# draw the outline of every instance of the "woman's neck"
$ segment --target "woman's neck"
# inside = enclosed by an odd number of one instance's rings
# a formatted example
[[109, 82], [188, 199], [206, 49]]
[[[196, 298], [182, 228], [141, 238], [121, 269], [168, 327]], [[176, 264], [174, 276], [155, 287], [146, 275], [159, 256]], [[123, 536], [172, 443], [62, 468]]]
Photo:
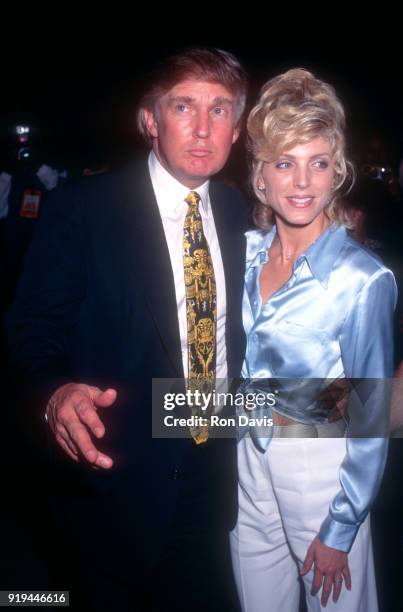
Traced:
[[276, 225], [277, 235], [273, 247], [276, 255], [281, 258], [282, 263], [286, 264], [291, 261], [295, 261], [299, 255], [306, 251], [309, 246], [326, 230], [329, 225], [329, 219], [324, 216], [314, 220], [311, 224], [304, 226], [292, 226], [285, 223], [280, 218], [276, 218]]

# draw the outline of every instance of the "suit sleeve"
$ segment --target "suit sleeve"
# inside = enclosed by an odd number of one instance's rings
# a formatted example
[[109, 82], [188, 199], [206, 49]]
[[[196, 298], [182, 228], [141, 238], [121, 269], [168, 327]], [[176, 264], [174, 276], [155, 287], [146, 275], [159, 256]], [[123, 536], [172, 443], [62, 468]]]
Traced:
[[19, 384], [28, 389], [41, 390], [49, 397], [57, 387], [68, 381], [67, 349], [69, 340], [69, 333], [76, 323], [78, 319], [86, 285], [86, 269], [83, 248], [83, 234], [78, 203], [75, 190], [67, 187], [56, 191], [48, 200], [42, 211], [32, 242], [27, 253], [15, 300], [6, 317], [6, 335], [11, 363], [17, 374]]

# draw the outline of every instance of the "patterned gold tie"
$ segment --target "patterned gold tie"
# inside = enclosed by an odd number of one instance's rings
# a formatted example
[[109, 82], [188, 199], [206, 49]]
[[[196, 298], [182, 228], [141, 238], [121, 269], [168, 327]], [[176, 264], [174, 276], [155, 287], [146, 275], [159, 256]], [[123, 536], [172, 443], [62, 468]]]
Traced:
[[[213, 265], [209, 248], [203, 229], [202, 221], [199, 209], [200, 197], [197, 192], [191, 191], [185, 199], [189, 206], [184, 224], [183, 247], [184, 274], [186, 298], [187, 326], [188, 336], [188, 387], [193, 391], [198, 390], [204, 393], [210, 393], [214, 390], [216, 373], [216, 328], [217, 310], [216, 285]], [[210, 411], [202, 411], [193, 405], [192, 414], [199, 417], [204, 422], [190, 428], [191, 435], [198, 445], [207, 441], [209, 432], [209, 421]]]

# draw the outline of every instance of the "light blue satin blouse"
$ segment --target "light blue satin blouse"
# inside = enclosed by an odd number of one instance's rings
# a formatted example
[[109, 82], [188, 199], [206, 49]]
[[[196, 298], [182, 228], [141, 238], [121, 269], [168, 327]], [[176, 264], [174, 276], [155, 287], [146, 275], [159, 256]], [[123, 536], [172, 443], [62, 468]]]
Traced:
[[[393, 375], [393, 311], [396, 303], [397, 291], [393, 275], [378, 258], [351, 238], [343, 227], [332, 225], [294, 262], [291, 278], [262, 305], [259, 278], [262, 267], [268, 260], [268, 250], [276, 234], [275, 226], [269, 233], [254, 229], [247, 233], [247, 255], [243, 309], [243, 318], [247, 339], [247, 349], [241, 376], [247, 379], [324, 379], [329, 378], [378, 379], [378, 385], [364, 399], [351, 393], [349, 406], [356, 404], [352, 418], [355, 435], [372, 436], [374, 431], [387, 432], [388, 417], [385, 413], [385, 400], [387, 390], [381, 382]], [[340, 469], [341, 489], [330, 504], [329, 512], [320, 529], [319, 537], [326, 545], [348, 552], [377, 492], [384, 469], [388, 442], [387, 437], [347, 437], [347, 453]], [[324, 417], [318, 404], [284, 401], [276, 405], [276, 411], [295, 420], [305, 422], [320, 422]], [[312, 414], [304, 414], [300, 405], [307, 411]]]

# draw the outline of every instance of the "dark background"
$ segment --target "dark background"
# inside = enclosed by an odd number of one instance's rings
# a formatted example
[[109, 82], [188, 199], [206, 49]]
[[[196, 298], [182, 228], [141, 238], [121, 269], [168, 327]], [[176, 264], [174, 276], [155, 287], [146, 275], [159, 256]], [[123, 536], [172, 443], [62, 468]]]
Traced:
[[[391, 166], [395, 173], [403, 151], [403, 88], [401, 20], [387, 4], [363, 5], [352, 22], [352, 7], [343, 7], [338, 3], [300, 5], [298, 13], [291, 4], [259, 6], [251, 3], [226, 7], [216, 4], [173, 4], [162, 10], [150, 1], [148, 6], [133, 5], [124, 11], [116, 3], [103, 10], [100, 3], [92, 9], [57, 3], [44, 8], [38, 3], [28, 9], [21, 5], [13, 9], [3, 6], [0, 12], [0, 171], [9, 170], [19, 148], [13, 131], [17, 124], [29, 124], [32, 129], [31, 147], [42, 161], [79, 175], [86, 166], [95, 169], [122, 163], [142, 145], [135, 131], [135, 107], [142, 90], [142, 82], [156, 58], [188, 45], [215, 46], [234, 52], [244, 64], [251, 78], [250, 107], [261, 85], [269, 78], [291, 67], [306, 67], [335, 87], [346, 108], [350, 154], [358, 167], [365, 160], [371, 138], [380, 137], [384, 145], [382, 162]], [[63, 554], [63, 546], [52, 533], [59, 533], [60, 525], [51, 525], [54, 518], [47, 505], [49, 490], [59, 475], [49, 475], [46, 457], [46, 441], [28, 426], [29, 418], [14, 402], [14, 390], [7, 378], [7, 371], [1, 365], [2, 441], [3, 486], [6, 502], [1, 508], [2, 552], [0, 560], [1, 588], [66, 588], [70, 583], [63, 580], [63, 567], [74, 562]], [[392, 495], [401, 492], [401, 448], [400, 444], [380, 498], [378, 541], [386, 543], [388, 563], [384, 563], [382, 551], [378, 555], [380, 586], [400, 585], [401, 551], [400, 545], [402, 501]], [[242, 140], [235, 148], [229, 174], [242, 181], [246, 176]], [[400, 586], [398, 592], [382, 596], [401, 598]], [[42, 443], [43, 456], [37, 450]], [[391, 551], [391, 542], [399, 549]]]
[[297, 14], [291, 5], [260, 7], [246, 4], [243, 12], [234, 5], [226, 10], [218, 5], [175, 4], [161, 12], [154, 3], [146, 7], [135, 6], [130, 10], [111, 4], [107, 10], [98, 5], [96, 10], [83, 12], [68, 5], [50, 5], [48, 9], [35, 8], [6, 9], [1, 18], [0, 47], [1, 127], [0, 139], [2, 153], [11, 145], [13, 126], [20, 121], [32, 124], [32, 145], [40, 147], [43, 157], [49, 161], [75, 170], [88, 165], [101, 165], [104, 161], [118, 163], [127, 157], [135, 145], [134, 110], [141, 88], [142, 78], [157, 57], [187, 45], [212, 45], [232, 51], [243, 61], [251, 77], [251, 102], [263, 81], [286, 69], [299, 66], [306, 67], [334, 85], [346, 107], [352, 158], [362, 156], [370, 136], [380, 134], [386, 142], [391, 163], [396, 164], [403, 150], [403, 86], [400, 32], [395, 32], [398, 20], [386, 6], [362, 7], [354, 24], [349, 10], [337, 5], [306, 5]]

